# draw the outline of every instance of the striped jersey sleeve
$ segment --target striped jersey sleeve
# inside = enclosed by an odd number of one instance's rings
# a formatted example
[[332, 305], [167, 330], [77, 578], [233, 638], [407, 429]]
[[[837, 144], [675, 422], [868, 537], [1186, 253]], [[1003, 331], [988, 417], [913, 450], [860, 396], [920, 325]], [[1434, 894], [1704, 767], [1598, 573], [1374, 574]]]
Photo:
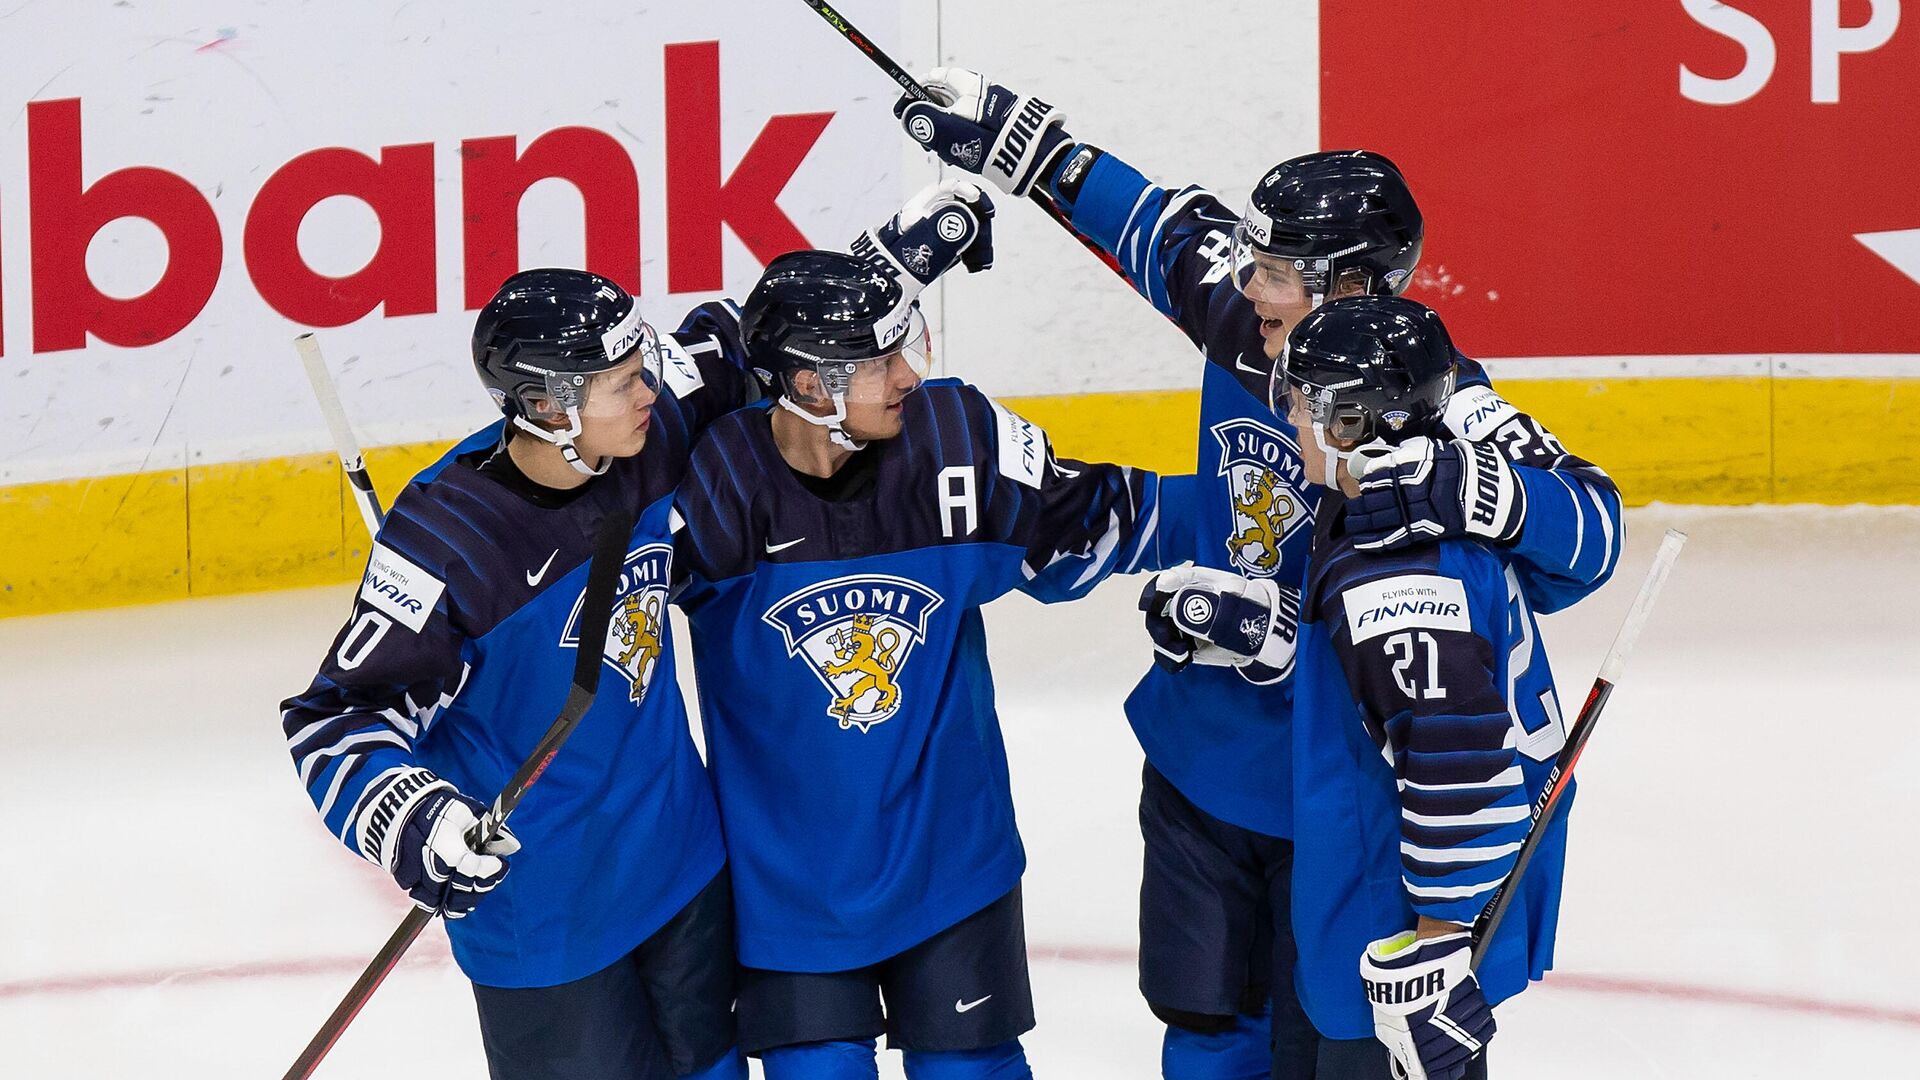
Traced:
[[352, 611], [307, 690], [283, 702], [281, 720], [290, 753], [302, 784], [328, 828], [343, 843], [371, 860], [353, 832], [362, 807], [390, 781], [415, 766], [413, 743], [460, 694], [471, 670], [464, 637], [452, 620], [445, 573], [423, 531], [396, 506], [373, 547]]
[[1043, 429], [982, 395], [992, 411], [995, 435], [991, 442], [997, 487], [1031, 509], [1015, 515], [1017, 535], [1008, 538], [1024, 548], [1021, 590], [1046, 603], [1081, 598], [1109, 575], [1159, 568], [1163, 562], [1157, 543], [1161, 478], [1156, 473], [1121, 465], [1057, 458]]
[[1624, 540], [1623, 501], [1615, 481], [1599, 467], [1567, 451], [1556, 436], [1534, 417], [1517, 409], [1496, 392], [1477, 363], [1460, 358], [1461, 382], [1446, 410], [1446, 427], [1458, 438], [1494, 444], [1512, 464], [1526, 495], [1526, 523], [1511, 549], [1515, 569], [1535, 610], [1550, 613], [1571, 605], [1605, 584], [1617, 566]]
[[1070, 208], [1073, 227], [1114, 256], [1130, 284], [1160, 312], [1175, 322], [1196, 345], [1205, 346], [1210, 291], [1231, 271], [1231, 234], [1238, 217], [1209, 192], [1193, 185], [1174, 190], [1155, 185], [1130, 165], [1110, 153], [1102, 152], [1088, 171]]
[[1470, 925], [1512, 869], [1532, 813], [1501, 678], [1500, 647], [1474, 629], [1467, 583], [1431, 567], [1347, 582], [1331, 600], [1334, 646], [1369, 733], [1393, 770], [1401, 803], [1400, 850], [1403, 883], [1412, 906], [1421, 916]]

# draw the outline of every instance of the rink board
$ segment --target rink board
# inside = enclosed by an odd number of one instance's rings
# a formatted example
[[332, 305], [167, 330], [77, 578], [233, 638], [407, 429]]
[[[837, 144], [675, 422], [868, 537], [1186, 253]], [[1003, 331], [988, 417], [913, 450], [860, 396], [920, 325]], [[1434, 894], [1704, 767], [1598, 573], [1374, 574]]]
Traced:
[[[0, 487], [0, 532], [7, 556], [0, 563], [0, 615], [19, 615], [326, 583], [353, 578], [365, 560], [368, 539], [334, 458], [326, 453], [196, 466], [115, 476]], [[1920, 504], [1920, 379], [1901, 377], [1812, 378], [1783, 373], [1759, 376], [1516, 378], [1495, 367], [1503, 390], [1518, 406], [1544, 419], [1569, 448], [1602, 464], [1618, 480], [1630, 505], [1660, 502], [1728, 505], [1753, 503]], [[1011, 398], [1006, 403], [1047, 429], [1061, 455], [1183, 473], [1194, 468], [1197, 391], [1142, 391]], [[438, 441], [372, 449], [367, 457], [377, 487], [389, 502], [404, 481], [451, 444]]]

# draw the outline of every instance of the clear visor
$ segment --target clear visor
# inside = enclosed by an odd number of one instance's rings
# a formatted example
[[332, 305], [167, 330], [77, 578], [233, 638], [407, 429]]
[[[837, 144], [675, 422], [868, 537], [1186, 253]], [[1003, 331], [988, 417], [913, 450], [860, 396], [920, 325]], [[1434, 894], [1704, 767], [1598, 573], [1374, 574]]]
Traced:
[[928, 328], [922, 315], [916, 308], [911, 315], [907, 329], [890, 351], [877, 357], [854, 360], [816, 360], [814, 366], [827, 392], [850, 403], [867, 404], [894, 404], [918, 388], [931, 372], [933, 359]]
[[656, 334], [651, 325], [642, 323], [640, 342], [626, 358], [612, 368], [590, 375], [551, 375], [546, 378], [549, 394], [563, 412], [570, 407], [577, 408], [581, 417], [610, 417], [634, 413], [649, 407], [657, 398], [662, 379], [662, 358]]
[[1284, 355], [1281, 363], [1275, 366], [1270, 389], [1270, 400], [1274, 412], [1300, 431], [1318, 426], [1329, 439], [1348, 444], [1365, 442], [1371, 435], [1371, 421], [1364, 407], [1351, 403], [1341, 404], [1336, 402], [1334, 391], [1294, 377], [1289, 373]]
[[1341, 296], [1366, 294], [1369, 284], [1367, 272], [1359, 267], [1348, 267], [1335, 271], [1331, 258], [1292, 258], [1261, 250], [1242, 222], [1235, 226], [1230, 252], [1233, 279], [1237, 289], [1254, 302], [1279, 306], [1300, 306]]

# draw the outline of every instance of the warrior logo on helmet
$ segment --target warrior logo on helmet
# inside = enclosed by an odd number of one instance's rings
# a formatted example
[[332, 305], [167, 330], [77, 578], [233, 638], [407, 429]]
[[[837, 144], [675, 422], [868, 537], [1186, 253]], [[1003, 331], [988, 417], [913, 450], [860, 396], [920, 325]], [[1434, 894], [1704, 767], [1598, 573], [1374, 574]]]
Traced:
[[1237, 419], [1214, 426], [1211, 430], [1222, 449], [1218, 475], [1228, 478], [1232, 524], [1224, 545], [1234, 566], [1250, 576], [1268, 577], [1278, 572], [1284, 540], [1311, 517], [1309, 502], [1300, 494], [1304, 481], [1298, 448], [1286, 436], [1251, 419]]
[[915, 645], [925, 640], [928, 617], [943, 604], [943, 598], [918, 582], [886, 575], [853, 575], [815, 584], [788, 595], [764, 614], [763, 621], [781, 632], [788, 654], [803, 661], [829, 692], [826, 712], [843, 731], [856, 727], [863, 733], [898, 713], [906, 698], [899, 677]]
[[[603, 647], [603, 662], [629, 683], [629, 700], [637, 705], [644, 699], [665, 649], [665, 618], [672, 553], [669, 545], [649, 544], [628, 553], [621, 571], [612, 615]], [[567, 647], [579, 647], [579, 622], [584, 596], [584, 585], [565, 626], [560, 645]]]

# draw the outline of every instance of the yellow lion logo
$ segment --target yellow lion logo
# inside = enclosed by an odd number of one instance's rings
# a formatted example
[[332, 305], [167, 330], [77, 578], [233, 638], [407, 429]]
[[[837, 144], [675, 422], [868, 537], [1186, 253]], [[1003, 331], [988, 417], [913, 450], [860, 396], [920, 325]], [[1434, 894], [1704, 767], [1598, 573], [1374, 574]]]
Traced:
[[857, 701], [870, 690], [879, 692], [873, 711], [879, 712], [887, 709], [897, 701], [900, 693], [893, 677], [897, 667], [895, 655], [900, 643], [900, 634], [892, 628], [882, 627], [876, 635], [873, 628], [877, 616], [868, 612], [852, 615], [851, 624], [836, 631], [830, 639], [839, 662], [823, 663], [822, 670], [828, 677], [858, 672], [860, 676], [844, 695], [836, 696], [828, 712], [838, 717], [841, 729], [851, 728], [853, 722], [849, 717]]
[[1227, 541], [1228, 550], [1238, 561], [1247, 549], [1258, 546], [1261, 553], [1244, 559], [1244, 563], [1260, 571], [1271, 571], [1278, 565], [1280, 554], [1279, 535], [1282, 524], [1295, 510], [1291, 497], [1280, 490], [1281, 478], [1271, 469], [1258, 469], [1250, 479], [1244, 494], [1235, 496], [1233, 502], [1235, 511], [1247, 517], [1252, 524]]
[[635, 704], [641, 701], [646, 691], [649, 666], [657, 660], [662, 650], [660, 617], [662, 612], [658, 594], [645, 595], [635, 592], [624, 599], [619, 610], [619, 616], [615, 621], [616, 633], [624, 648], [616, 660], [617, 666], [634, 674], [630, 697]]

